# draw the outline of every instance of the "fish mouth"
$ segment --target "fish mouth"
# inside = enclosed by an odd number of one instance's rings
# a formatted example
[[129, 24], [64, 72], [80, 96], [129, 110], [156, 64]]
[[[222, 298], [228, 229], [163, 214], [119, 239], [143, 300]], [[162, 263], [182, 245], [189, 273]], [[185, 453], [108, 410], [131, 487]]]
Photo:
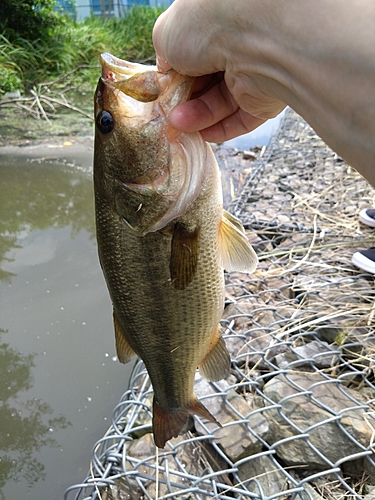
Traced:
[[146, 66], [141, 64], [129, 62], [116, 57], [109, 53], [102, 53], [100, 56], [100, 62], [102, 66], [102, 77], [106, 80], [112, 81], [117, 82], [115, 81], [121, 80], [132, 77], [140, 73], [144, 73], [150, 71], [157, 71], [156, 66]]
[[108, 53], [103, 53], [100, 57], [100, 61], [102, 65], [102, 79], [105, 83], [138, 101], [146, 103], [155, 101], [160, 96], [162, 89], [159, 79], [159, 74], [156, 67], [152, 66], [147, 66], [122, 60]]
[[[194, 79], [179, 74], [174, 70], [170, 70], [164, 73], [158, 71], [156, 66], [150, 66], [126, 61], [116, 57], [108, 53], [101, 53], [100, 60], [102, 67], [102, 75], [101, 80], [110, 87], [114, 89], [120, 90], [123, 94], [143, 103], [153, 102], [157, 100], [165, 103], [162, 107], [166, 110], [179, 103], [187, 100], [190, 96]], [[174, 99], [168, 98], [168, 96], [175, 95]]]

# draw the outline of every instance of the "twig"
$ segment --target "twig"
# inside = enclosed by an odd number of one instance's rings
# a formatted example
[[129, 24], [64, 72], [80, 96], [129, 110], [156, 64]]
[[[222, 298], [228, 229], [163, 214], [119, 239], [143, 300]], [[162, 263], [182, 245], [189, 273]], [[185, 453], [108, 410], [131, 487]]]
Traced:
[[30, 113], [31, 116], [35, 119], [40, 119], [39, 111], [38, 110], [34, 110], [33, 107], [35, 103], [35, 99], [33, 103], [30, 107], [24, 105], [20, 103], [17, 103], [17, 107], [19, 107], [25, 110]]
[[61, 81], [62, 81], [72, 74], [81, 69], [95, 69], [95, 68], [99, 69], [101, 65], [95, 65], [93, 66], [89, 65], [83, 64], [76, 67], [76, 68], [60, 77], [53, 81], [41, 83], [40, 86], [44, 86], [49, 87]]
[[[328, 244], [313, 246], [315, 247], [301, 248], [296, 248], [292, 250], [292, 253], [304, 253], [311, 250], [315, 251], [334, 247], [345, 246], [353, 246], [359, 243], [356, 241], [352, 240], [345, 242], [337, 242]], [[286, 255], [291, 253], [290, 248], [285, 250], [281, 250], [273, 252], [265, 252], [258, 256], [259, 261], [267, 259], [271, 257], [276, 257]], [[369, 243], [372, 244], [374, 243], [374, 238], [369, 239], [360, 240], [361, 245]]]
[[22, 97], [18, 98], [5, 100], [0, 100], [0, 106], [5, 106], [9, 104], [14, 105], [20, 102], [34, 101], [33, 100], [35, 99], [32, 97]]
[[75, 107], [76, 106], [71, 105], [67, 102], [60, 101], [59, 99], [53, 98], [48, 96], [44, 96], [40, 98], [43, 100], [47, 100], [58, 104], [72, 110], [77, 112], [85, 116], [91, 120], [93, 120], [94, 119], [92, 115], [87, 113], [79, 108]]
[[30, 93], [35, 97], [36, 103], [44, 119], [51, 125], [51, 122], [48, 117], [43, 107], [40, 102], [39, 98], [36, 92], [32, 89], [31, 88]]

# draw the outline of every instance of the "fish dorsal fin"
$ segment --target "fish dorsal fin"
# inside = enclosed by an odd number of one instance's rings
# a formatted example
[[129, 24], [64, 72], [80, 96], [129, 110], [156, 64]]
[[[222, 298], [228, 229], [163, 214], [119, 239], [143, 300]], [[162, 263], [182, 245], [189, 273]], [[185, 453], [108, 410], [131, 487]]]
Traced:
[[198, 249], [199, 229], [197, 226], [194, 230], [190, 230], [180, 223], [175, 223], [171, 246], [170, 270], [171, 282], [172, 286], [178, 290], [184, 290], [189, 284], [195, 276], [198, 262]]
[[210, 349], [203, 360], [199, 365], [199, 372], [207, 381], [217, 381], [222, 379], [229, 374], [231, 359], [223, 339], [217, 329], [212, 341]]
[[235, 216], [224, 210], [222, 219], [220, 223], [219, 234], [219, 264], [228, 271], [235, 271], [251, 273], [255, 270], [258, 262], [257, 256], [247, 239], [244, 229], [240, 221]]
[[131, 360], [132, 357], [136, 355], [136, 354], [132, 348], [129, 344], [125, 334], [117, 318], [115, 311], [113, 311], [113, 315], [115, 335], [116, 349], [118, 358], [121, 363], [126, 363]]

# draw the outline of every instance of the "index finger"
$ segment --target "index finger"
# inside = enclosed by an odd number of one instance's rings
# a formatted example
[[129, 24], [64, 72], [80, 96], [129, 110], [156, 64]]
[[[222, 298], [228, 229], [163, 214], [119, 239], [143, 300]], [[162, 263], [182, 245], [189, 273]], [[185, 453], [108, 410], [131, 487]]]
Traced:
[[236, 102], [228, 90], [224, 80], [221, 83], [216, 85], [199, 97], [186, 102], [177, 106], [172, 111], [170, 117], [170, 122], [172, 126], [178, 130], [189, 132], [195, 132], [210, 127], [235, 113], [239, 108]]

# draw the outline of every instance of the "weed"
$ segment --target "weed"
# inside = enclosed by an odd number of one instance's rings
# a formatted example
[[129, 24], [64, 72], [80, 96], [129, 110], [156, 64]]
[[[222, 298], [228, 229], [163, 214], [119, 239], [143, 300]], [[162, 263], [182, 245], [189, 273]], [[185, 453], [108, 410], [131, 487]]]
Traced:
[[[13, 34], [11, 41], [4, 35], [0, 35], [0, 66], [9, 68], [19, 78], [23, 81], [25, 89], [29, 89], [41, 82], [52, 80], [72, 70], [79, 65], [99, 65], [99, 54], [105, 51], [110, 52], [119, 57], [135, 61], [149, 61], [154, 59], [154, 51], [152, 43], [152, 28], [162, 9], [136, 6], [130, 9], [123, 18], [114, 18], [103, 20], [94, 16], [79, 23], [67, 19], [47, 42], [42, 38], [31, 41], [19, 35]], [[97, 69], [95, 73], [89, 70], [86, 74], [93, 86], [97, 78]]]

